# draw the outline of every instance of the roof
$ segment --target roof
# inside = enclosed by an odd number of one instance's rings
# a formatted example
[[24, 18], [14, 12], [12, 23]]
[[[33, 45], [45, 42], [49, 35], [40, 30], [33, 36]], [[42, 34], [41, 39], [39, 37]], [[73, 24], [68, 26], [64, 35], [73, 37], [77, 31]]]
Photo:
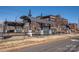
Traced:
[[25, 24], [23, 23], [17, 22], [13, 22], [5, 21], [4, 24], [7, 24], [9, 26], [23, 26]]
[[75, 23], [69, 23], [69, 25], [78, 25]]
[[49, 17], [54, 15], [48, 15], [46, 16], [42, 16], [41, 19], [47, 18], [51, 18]]
[[33, 17], [29, 17], [30, 20], [34, 22], [43, 23], [49, 24], [53, 24], [53, 21], [49, 21], [39, 18]]

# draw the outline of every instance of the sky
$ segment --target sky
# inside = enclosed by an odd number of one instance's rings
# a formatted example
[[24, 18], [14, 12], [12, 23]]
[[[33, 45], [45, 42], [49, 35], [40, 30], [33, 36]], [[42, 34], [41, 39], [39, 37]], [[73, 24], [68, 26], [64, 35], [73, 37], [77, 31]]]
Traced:
[[68, 19], [69, 22], [74, 23], [78, 23], [79, 15], [79, 6], [0, 6], [0, 22], [3, 21], [7, 20], [10, 21], [15, 21], [15, 18], [18, 22], [20, 19], [19, 17], [24, 15], [28, 15], [28, 11], [31, 10], [32, 11], [32, 15], [33, 17], [38, 16], [40, 16], [42, 12], [43, 16], [48, 15], [61, 15], [61, 17]]

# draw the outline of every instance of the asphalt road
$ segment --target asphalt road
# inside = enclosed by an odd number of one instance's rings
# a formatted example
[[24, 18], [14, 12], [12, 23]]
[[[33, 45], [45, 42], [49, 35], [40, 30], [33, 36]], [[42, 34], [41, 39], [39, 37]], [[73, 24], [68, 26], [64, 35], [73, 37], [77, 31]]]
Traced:
[[32, 46], [23, 48], [16, 50], [13, 51], [17, 52], [71, 52], [78, 51], [79, 48], [77, 46], [76, 48], [76, 44], [75, 46], [72, 41], [69, 39], [65, 40], [63, 40], [55, 42], [51, 42], [43, 44]]

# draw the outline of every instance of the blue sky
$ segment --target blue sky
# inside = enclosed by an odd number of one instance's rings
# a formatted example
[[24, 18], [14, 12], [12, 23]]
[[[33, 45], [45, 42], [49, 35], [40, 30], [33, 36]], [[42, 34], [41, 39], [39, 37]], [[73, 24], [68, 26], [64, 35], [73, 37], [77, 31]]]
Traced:
[[4, 21], [6, 19], [10, 21], [14, 21], [17, 17], [18, 22], [19, 21], [19, 17], [23, 15], [27, 15], [28, 14], [28, 10], [31, 9], [32, 13], [32, 16], [40, 16], [40, 15], [42, 11], [43, 15], [60, 15], [65, 18], [69, 20], [69, 22], [76, 23], [78, 22], [79, 16], [79, 7], [77, 6], [0, 6], [0, 21]]

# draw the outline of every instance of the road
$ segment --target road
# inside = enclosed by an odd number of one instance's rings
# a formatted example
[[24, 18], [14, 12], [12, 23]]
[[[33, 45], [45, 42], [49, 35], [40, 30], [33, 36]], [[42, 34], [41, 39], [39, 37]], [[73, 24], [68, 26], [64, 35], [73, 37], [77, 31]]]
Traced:
[[[71, 46], [73, 42], [69, 39], [65, 39], [67, 40], [62, 40], [54, 42], [51, 42], [43, 44], [32, 46], [23, 48], [16, 50], [13, 51], [20, 52], [68, 52], [73, 51], [71, 52], [76, 51], [77, 51], [77, 47], [76, 49], [73, 44], [73, 46]], [[78, 49], [79, 49], [79, 48], [78, 47]]]

